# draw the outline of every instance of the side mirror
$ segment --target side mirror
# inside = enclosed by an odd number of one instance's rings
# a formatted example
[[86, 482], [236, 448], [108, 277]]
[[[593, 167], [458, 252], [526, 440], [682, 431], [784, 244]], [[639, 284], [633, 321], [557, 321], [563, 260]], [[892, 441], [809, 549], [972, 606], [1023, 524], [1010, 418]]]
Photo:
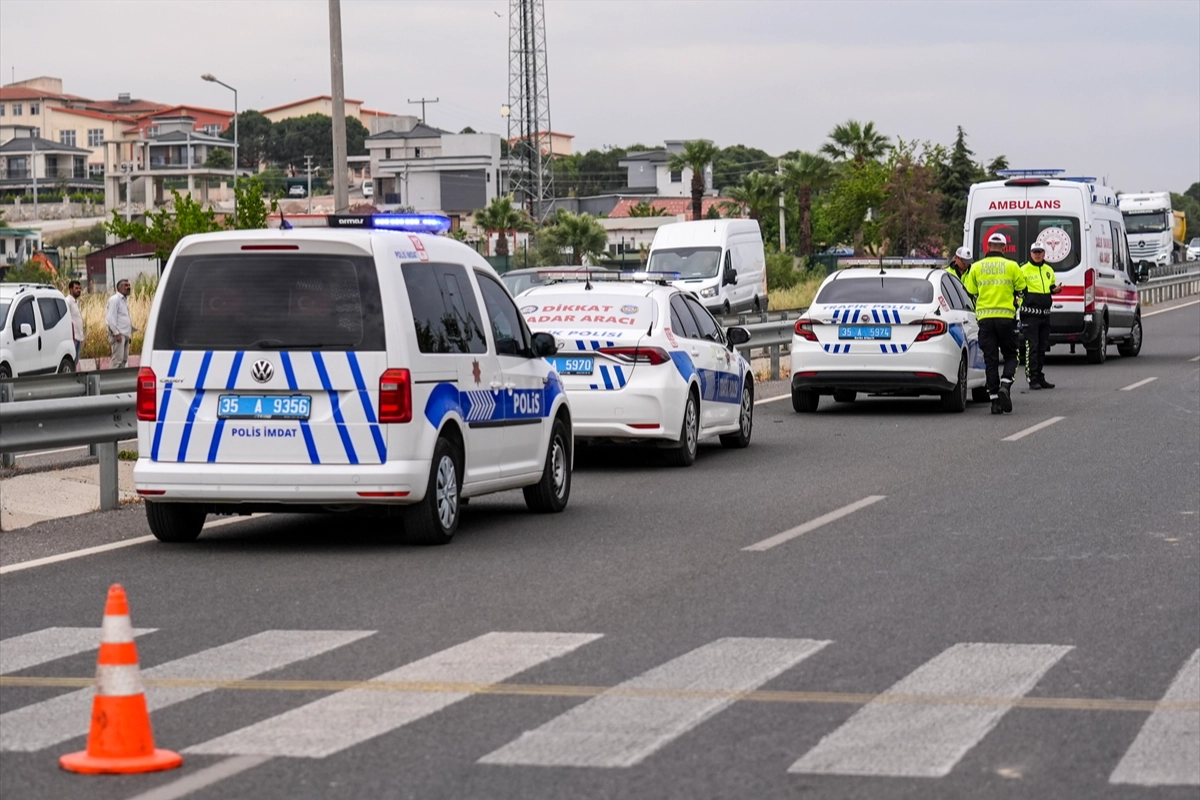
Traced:
[[1153, 265], [1150, 261], [1138, 261], [1134, 268], [1134, 278], [1135, 282], [1140, 283], [1144, 282], [1150, 278], [1150, 270]]
[[738, 273], [736, 269], [730, 267], [725, 270], [723, 282], [728, 285], [736, 285], [737, 283]]
[[19, 336], [22, 338], [31, 336], [33, 331], [32, 326], [28, 323], [21, 323], [19, 327]]
[[534, 357], [546, 357], [555, 355], [558, 351], [558, 347], [557, 342], [554, 336], [545, 332], [535, 332], [532, 336], [531, 347]]
[[733, 347], [741, 346], [747, 343], [751, 340], [751, 334], [746, 328], [734, 326], [726, 329], [726, 338], [729, 344]]

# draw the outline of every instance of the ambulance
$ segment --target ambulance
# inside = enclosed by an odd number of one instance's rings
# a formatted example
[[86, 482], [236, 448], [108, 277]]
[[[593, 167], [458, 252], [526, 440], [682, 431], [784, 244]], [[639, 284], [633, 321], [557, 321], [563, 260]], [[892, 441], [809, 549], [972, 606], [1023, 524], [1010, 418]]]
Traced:
[[1148, 278], [1150, 263], [1131, 260], [1123, 220], [1115, 192], [1093, 178], [1062, 177], [1062, 170], [1004, 170], [1000, 180], [978, 183], [970, 188], [963, 243], [982, 258], [988, 237], [997, 232], [1006, 236], [1005, 256], [1021, 264], [1027, 261], [1031, 244], [1042, 243], [1060, 289], [1052, 298], [1050, 345], [1069, 345], [1072, 353], [1082, 345], [1089, 363], [1100, 364], [1106, 360], [1109, 345], [1116, 345], [1118, 354], [1129, 358], [1139, 354], [1143, 338], [1140, 300], [1135, 284]]

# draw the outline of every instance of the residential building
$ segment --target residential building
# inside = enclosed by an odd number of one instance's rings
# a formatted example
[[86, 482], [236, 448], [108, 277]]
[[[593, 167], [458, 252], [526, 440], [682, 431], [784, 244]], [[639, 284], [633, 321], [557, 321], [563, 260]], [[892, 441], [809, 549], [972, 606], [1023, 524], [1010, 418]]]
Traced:
[[[573, 147], [572, 140], [576, 137], [572, 134], [548, 131], [539, 131], [535, 136], [543, 155], [549, 155], [554, 157], [569, 156], [573, 154]], [[521, 136], [509, 138], [508, 142], [511, 148], [523, 140]]]
[[607, 250], [610, 258], [621, 261], [623, 253], [627, 262], [637, 262], [644, 252], [648, 252], [658, 228], [664, 225], [686, 221], [687, 215], [677, 215], [633, 218], [629, 216], [601, 218], [596, 221], [607, 231]]
[[30, 229], [12, 228], [0, 224], [0, 268], [21, 264], [30, 259], [36, 251], [41, 248], [41, 231]]
[[123, 132], [126, 138], [139, 137], [154, 137], [157, 133], [157, 119], [169, 117], [190, 117], [193, 121], [193, 130], [209, 136], [219, 136], [233, 124], [233, 111], [221, 110], [191, 105], [175, 105], [150, 113], [136, 115], [132, 127]]
[[419, 211], [435, 211], [453, 214], [467, 213], [483, 208], [497, 196], [501, 181], [501, 136], [489, 133], [457, 134], [418, 122], [405, 128], [403, 117], [391, 121], [398, 126], [367, 137], [366, 144], [370, 158], [370, 173], [376, 183], [375, 196], [377, 205], [410, 206]]
[[56, 192], [65, 187], [68, 191], [94, 191], [99, 185], [88, 178], [87, 166], [90, 150], [62, 144], [31, 135], [13, 137], [0, 146], [0, 192], [7, 194], [31, 194], [36, 182], [43, 193]]
[[[611, 218], [630, 218], [630, 212], [634, 206], [645, 203], [662, 212], [665, 217], [678, 217], [681, 221], [692, 220], [692, 208], [690, 194], [687, 198], [673, 197], [641, 197], [623, 198], [619, 200], [609, 213]], [[731, 200], [714, 195], [702, 197], [701, 210], [702, 218], [708, 215], [714, 206], [720, 213], [724, 204], [732, 202]]]
[[[320, 95], [265, 109], [260, 112], [274, 123], [286, 119], [297, 118], [315, 114], [333, 117], [333, 103], [331, 95]], [[371, 135], [396, 126], [395, 120], [412, 120], [412, 124], [407, 124], [408, 129], [419, 120], [415, 117], [397, 115], [382, 111], [363, 108], [363, 101], [347, 98], [344, 102], [344, 111], [347, 119], [355, 119], [365, 126]]]
[[[617, 163], [628, 170], [627, 186], [618, 191], [623, 194], [646, 194], [661, 197], [691, 197], [692, 170], [688, 168], [674, 172], [668, 169], [670, 157], [683, 151], [687, 140], [667, 140], [663, 149], [630, 153]], [[704, 178], [706, 194], [715, 194], [712, 185], [712, 164], [706, 166]]]
[[204, 165], [213, 150], [223, 150], [233, 157], [234, 143], [221, 137], [195, 131], [196, 118], [186, 115], [153, 116], [145, 129], [153, 135], [105, 141], [106, 155], [105, 191], [107, 208], [117, 208], [125, 199], [125, 191], [131, 191], [133, 201], [146, 203], [147, 207], [164, 203], [164, 181], [186, 179], [188, 192], [194, 195], [198, 188], [201, 201], [207, 202], [210, 178], [232, 181], [236, 170], [211, 168]]
[[133, 118], [100, 112], [66, 107], [49, 107], [47, 116], [49, 124], [47, 131], [61, 144], [86, 148], [90, 151], [87, 167], [89, 177], [102, 179], [105, 172], [105, 141], [120, 139], [125, 131], [136, 122]]

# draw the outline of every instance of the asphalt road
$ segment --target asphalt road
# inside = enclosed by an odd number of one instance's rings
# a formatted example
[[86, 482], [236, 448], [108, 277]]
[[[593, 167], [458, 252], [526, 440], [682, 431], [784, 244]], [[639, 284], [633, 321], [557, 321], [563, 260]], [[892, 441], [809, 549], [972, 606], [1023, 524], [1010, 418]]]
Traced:
[[[742, 452], [706, 446], [692, 469], [670, 469], [622, 451], [594, 454], [578, 463], [570, 508], [561, 516], [530, 516], [517, 492], [474, 500], [453, 545], [429, 550], [396, 545], [386, 524], [338, 516], [267, 516], [215, 526], [191, 546], [142, 543], [20, 570], [21, 562], [149, 534], [138, 507], [49, 523], [0, 536], [0, 765], [0, 794], [7, 798], [514, 798], [932, 798], [1197, 798], [1200, 788], [1200, 346], [1200, 305], [1146, 317], [1143, 355], [1096, 366], [1054, 354], [1045, 369], [1057, 390], [1015, 394], [1015, 413], [993, 418], [982, 404], [948, 416], [933, 401], [870, 399], [796, 415], [787, 400], [758, 405], [753, 445]], [[94, 673], [95, 649], [53, 650], [79, 633], [39, 634], [47, 628], [96, 628], [112, 582], [128, 589], [138, 640], [158, 745], [185, 752], [183, 769], [151, 775], [88, 778], [58, 770], [57, 756], [83, 747], [90, 700], [74, 690]], [[1055, 417], [1060, 419], [1017, 440], [1004, 440]], [[760, 400], [785, 391], [779, 384], [761, 387]], [[47, 677], [80, 679], [47, 687]]]

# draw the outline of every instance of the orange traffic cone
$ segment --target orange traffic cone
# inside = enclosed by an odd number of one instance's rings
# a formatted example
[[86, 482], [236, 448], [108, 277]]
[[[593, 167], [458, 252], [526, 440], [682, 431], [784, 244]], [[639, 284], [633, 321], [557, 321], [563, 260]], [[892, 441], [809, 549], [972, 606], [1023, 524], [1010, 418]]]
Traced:
[[176, 768], [182, 764], [182, 757], [177, 752], [155, 749], [124, 588], [115, 583], [109, 591], [103, 620], [91, 724], [86, 750], [65, 755], [60, 758], [60, 766], [66, 770], [83, 773], [140, 773]]

